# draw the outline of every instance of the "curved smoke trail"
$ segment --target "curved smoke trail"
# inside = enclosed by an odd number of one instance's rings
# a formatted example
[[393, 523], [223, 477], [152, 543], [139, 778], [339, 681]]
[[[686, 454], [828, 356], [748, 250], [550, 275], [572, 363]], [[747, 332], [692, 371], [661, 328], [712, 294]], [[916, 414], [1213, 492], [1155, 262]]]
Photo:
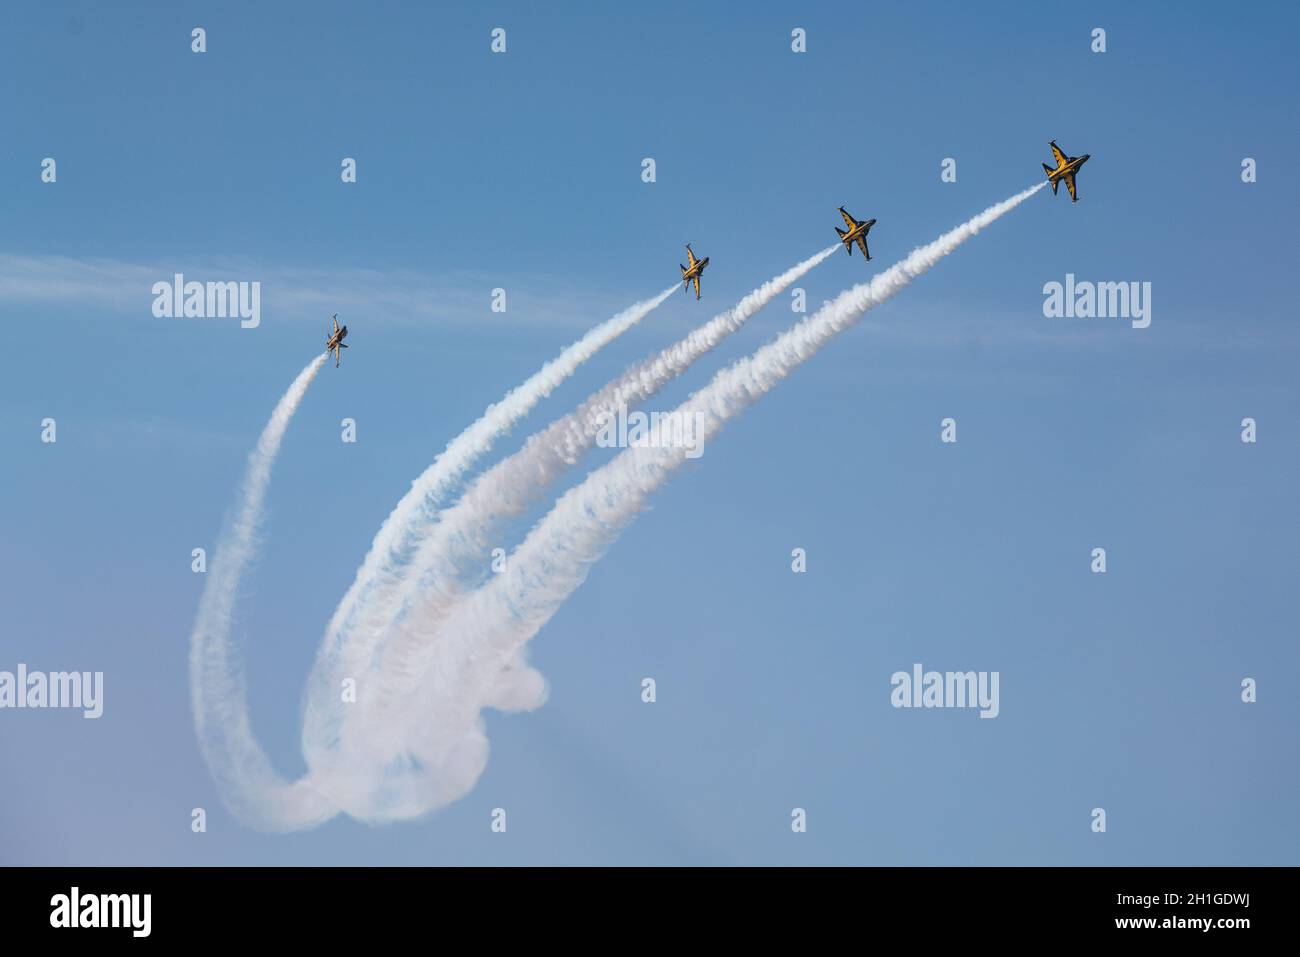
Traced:
[[[448, 548], [454, 544], [463, 556], [468, 547], [479, 557], [490, 529], [504, 518], [523, 512], [565, 468], [573, 465], [592, 447], [606, 422], [624, 406], [650, 398], [742, 326], [791, 285], [842, 247], [835, 243], [758, 287], [730, 308], [655, 355], [635, 365], [583, 401], [579, 407], [528, 438], [522, 449], [479, 476], [465, 491], [456, 504], [440, 513], [413, 559], [403, 598], [432, 584], [452, 570], [448, 564]], [[464, 538], [471, 533], [478, 537], [470, 543]]]
[[[348, 749], [353, 781], [342, 805], [352, 815], [374, 820], [417, 816], [458, 798], [472, 788], [486, 763], [488, 747], [481, 716], [482, 709], [522, 710], [537, 707], [545, 697], [545, 680], [523, 660], [526, 643], [553, 615], [640, 510], [646, 498], [684, 462], [686, 449], [669, 447], [628, 448], [560, 498], [509, 559], [504, 571], [458, 604], [434, 634], [420, 628], [418, 608], [403, 625], [424, 638], [418, 654], [402, 663], [406, 676], [417, 675], [419, 684], [394, 700], [384, 725], [369, 725], [358, 750]], [[750, 356], [723, 370], [675, 411], [680, 415], [698, 416], [704, 440], [718, 432], [726, 422], [761, 397], [874, 306], [891, 298], [970, 238], [1042, 188], [1042, 182], [990, 208], [862, 284], [851, 289]]]
[[309, 683], [304, 719], [306, 726], [322, 729], [319, 733], [329, 738], [331, 719], [339, 718], [341, 679], [356, 676], [367, 667], [373, 649], [367, 639], [392, 617], [393, 591], [401, 581], [401, 569], [420, 540], [420, 531], [469, 468], [507, 431], [597, 352], [637, 324], [678, 289], [677, 283], [653, 297], [636, 303], [592, 329], [497, 402], [489, 406], [482, 416], [449, 442], [445, 449], [415, 481], [382, 524], [352, 583], [330, 619]]
[[248, 461], [235, 510], [218, 541], [207, 576], [191, 639], [190, 676], [193, 716], [202, 752], [229, 810], [258, 828], [282, 830], [313, 826], [336, 814], [338, 809], [305, 779], [290, 783], [276, 773], [253, 733], [247, 705], [247, 689], [237, 644], [231, 638], [233, 610], [242, 575], [257, 551], [257, 536], [272, 468], [288, 425], [328, 354], [321, 354], [300, 372], [277, 404]]

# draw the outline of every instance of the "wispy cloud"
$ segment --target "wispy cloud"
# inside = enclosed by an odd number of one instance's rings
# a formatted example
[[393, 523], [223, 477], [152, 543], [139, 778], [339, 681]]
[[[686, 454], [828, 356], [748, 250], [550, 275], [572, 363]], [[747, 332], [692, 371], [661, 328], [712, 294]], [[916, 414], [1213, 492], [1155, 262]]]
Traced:
[[[580, 288], [549, 278], [512, 275], [508, 284], [499, 276], [465, 273], [434, 274], [405, 269], [388, 270], [369, 268], [333, 269], [268, 265], [240, 259], [185, 260], [133, 263], [112, 259], [0, 253], [0, 303], [84, 305], [152, 318], [153, 284], [182, 273], [188, 281], [260, 281], [263, 317], [275, 321], [317, 320], [334, 312], [399, 324], [510, 322], [586, 329], [593, 313], [610, 313], [627, 294]], [[494, 288], [505, 288], [507, 312], [495, 314], [491, 308]]]

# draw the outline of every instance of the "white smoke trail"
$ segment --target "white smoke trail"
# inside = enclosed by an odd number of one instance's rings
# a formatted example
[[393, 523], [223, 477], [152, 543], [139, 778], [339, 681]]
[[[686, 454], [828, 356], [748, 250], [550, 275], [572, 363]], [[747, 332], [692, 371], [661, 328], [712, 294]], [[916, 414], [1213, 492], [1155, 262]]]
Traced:
[[253, 733], [247, 705], [247, 689], [237, 644], [231, 637], [233, 611], [242, 575], [257, 551], [257, 537], [272, 468], [288, 426], [312, 381], [329, 356], [324, 353], [305, 366], [279, 401], [249, 458], [235, 511], [216, 545], [191, 637], [190, 676], [193, 715], [201, 750], [228, 808], [253, 826], [273, 831], [311, 826], [332, 817], [338, 810], [304, 779], [291, 784], [276, 773]]
[[636, 303], [587, 332], [495, 404], [489, 406], [480, 418], [451, 440], [434, 462], [418, 477], [381, 526], [352, 583], [331, 618], [310, 678], [305, 702], [304, 725], [314, 737], [329, 739], [343, 714], [339, 691], [341, 679], [356, 676], [367, 667], [373, 650], [369, 637], [380, 633], [393, 614], [393, 591], [401, 580], [401, 570], [420, 540], [420, 531], [469, 468], [507, 431], [597, 352], [637, 324], [678, 289], [677, 283], [653, 297]]
[[[406, 675], [420, 675], [419, 688], [396, 699], [397, 710], [384, 725], [365, 728], [364, 750], [347, 748], [355, 777], [342, 805], [351, 814], [372, 820], [417, 816], [461, 796], [471, 788], [485, 766], [488, 747], [480, 714], [485, 707], [516, 710], [536, 708], [544, 700], [545, 680], [523, 660], [525, 644], [548, 621], [642, 507], [643, 501], [685, 461], [685, 448], [629, 448], [564, 495], [509, 559], [503, 572], [461, 601], [436, 634], [425, 634], [418, 655], [401, 663]], [[1042, 188], [1040, 183], [984, 211], [863, 284], [848, 289], [827, 306], [744, 359], [725, 369], [675, 411], [682, 416], [699, 415], [703, 440], [713, 435], [731, 418], [762, 396], [872, 307], [892, 297], [971, 237]]]
[[[447, 541], [458, 538], [461, 554], [469, 546], [477, 556], [486, 541], [482, 536], [502, 518], [522, 512], [567, 466], [571, 466], [592, 446], [606, 420], [624, 406], [649, 398], [741, 327], [781, 293], [839, 249], [839, 243], [826, 248], [761, 285], [730, 308], [655, 355], [635, 365], [589, 397], [574, 411], [529, 437], [520, 451], [505, 459], [476, 479], [454, 506], [439, 514], [412, 562], [403, 597], [409, 597], [416, 586], [425, 586], [448, 573]], [[479, 537], [471, 543], [461, 537], [473, 533]]]
[[[470, 555], [483, 556], [485, 537], [491, 525], [508, 515], [518, 514], [593, 443], [605, 417], [627, 404], [649, 397], [738, 329], [792, 284], [839, 249], [835, 243], [770, 280], [678, 342], [633, 367], [585, 400], [576, 410], [530, 438], [519, 452], [505, 459], [471, 483], [455, 506], [444, 511], [428, 530], [399, 586], [390, 589], [379, 607], [365, 602], [364, 625], [355, 630], [344, 651], [353, 676], [367, 664], [358, 655], [373, 651], [417, 589], [422, 589], [418, 630], [398, 629], [389, 647], [385, 647], [379, 673], [368, 680], [365, 706], [342, 705], [338, 693], [339, 668], [333, 669], [330, 679], [314, 683], [309, 691], [303, 744], [310, 764], [322, 779], [326, 763], [337, 765], [345, 758], [337, 749], [342, 720], [349, 722], [353, 736], [365, 741], [371, 733], [365, 725], [384, 722], [387, 705], [401, 698], [409, 683], [395, 685], [388, 677], [403, 674], [403, 660], [457, 597], [453, 574], [457, 562]], [[368, 627], [369, 638], [358, 640]]]

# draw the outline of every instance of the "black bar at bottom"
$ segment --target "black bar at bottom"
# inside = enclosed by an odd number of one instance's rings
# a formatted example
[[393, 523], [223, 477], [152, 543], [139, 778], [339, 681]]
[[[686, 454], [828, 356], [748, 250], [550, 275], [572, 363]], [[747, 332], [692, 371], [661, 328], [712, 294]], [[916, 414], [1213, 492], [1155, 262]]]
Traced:
[[1002, 942], [1130, 937], [1140, 943], [1202, 939], [1227, 946], [1261, 932], [1271, 937], [1286, 929], [1283, 905], [1295, 871], [1284, 868], [1035, 868], [689, 869], [153, 868], [0, 868], [0, 925], [7, 943], [38, 937], [83, 945], [151, 940], [210, 944], [284, 939], [299, 944], [368, 944], [436, 930], [445, 943], [472, 932], [473, 922], [497, 935], [527, 934], [530, 928], [556, 943], [615, 933], [606, 943], [648, 935], [667, 943], [666, 930], [723, 937], [731, 942], [834, 932], [933, 941]]

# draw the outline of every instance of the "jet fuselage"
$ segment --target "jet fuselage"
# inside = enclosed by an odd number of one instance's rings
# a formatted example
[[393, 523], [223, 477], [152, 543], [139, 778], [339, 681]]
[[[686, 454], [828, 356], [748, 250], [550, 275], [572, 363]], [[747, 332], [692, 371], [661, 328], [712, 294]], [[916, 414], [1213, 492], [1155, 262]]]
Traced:
[[861, 222], [856, 226], [847, 232], [841, 237], [843, 242], [850, 245], [859, 238], [866, 235], [871, 227], [877, 221], [874, 219]]
[[1057, 167], [1051, 174], [1054, 178], [1058, 178], [1064, 175], [1076, 173], [1086, 161], [1090, 158], [1090, 154], [1085, 154]]

